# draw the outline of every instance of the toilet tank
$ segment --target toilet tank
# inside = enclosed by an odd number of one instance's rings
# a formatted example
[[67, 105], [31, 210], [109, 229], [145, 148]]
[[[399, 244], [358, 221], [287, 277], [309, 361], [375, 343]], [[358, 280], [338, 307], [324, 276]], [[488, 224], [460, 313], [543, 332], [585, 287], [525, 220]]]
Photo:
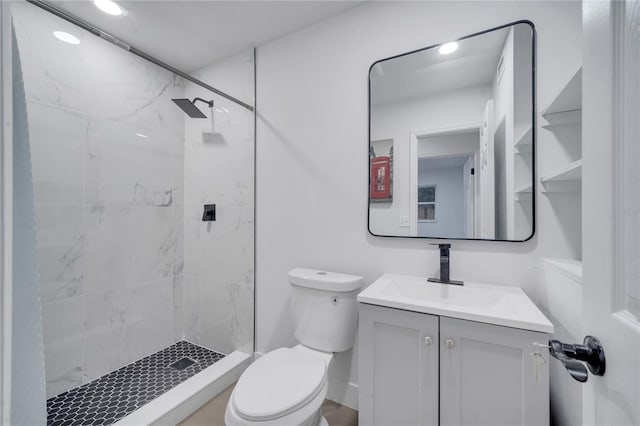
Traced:
[[292, 299], [291, 303], [295, 336], [299, 342], [308, 347], [325, 352], [339, 352], [347, 350], [353, 346], [357, 327], [357, 304], [356, 297], [363, 284], [363, 278], [359, 276], [309, 269], [297, 268], [289, 271], [289, 276], [292, 287]]

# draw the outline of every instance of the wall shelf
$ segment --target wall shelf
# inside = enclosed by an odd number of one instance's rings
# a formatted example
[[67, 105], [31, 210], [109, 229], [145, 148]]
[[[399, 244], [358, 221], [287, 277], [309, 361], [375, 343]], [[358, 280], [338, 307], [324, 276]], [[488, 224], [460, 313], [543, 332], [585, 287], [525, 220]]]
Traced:
[[515, 195], [514, 199], [518, 202], [531, 201], [533, 197], [533, 185], [529, 184], [520, 187], [515, 189]]
[[540, 260], [540, 277], [539, 300], [547, 312], [555, 318], [556, 322], [568, 330], [572, 336], [581, 336], [582, 330], [583, 304], [583, 265], [581, 261], [567, 258], [553, 258], [547, 257]]
[[580, 159], [548, 175], [541, 178], [541, 182], [545, 192], [576, 192], [581, 190], [582, 170], [582, 160]]
[[580, 67], [574, 74], [560, 92], [548, 106], [542, 110], [542, 114], [546, 119], [548, 114], [549, 115], [565, 112], [580, 110], [582, 109], [582, 68]]
[[528, 154], [532, 153], [533, 141], [533, 130], [531, 126], [529, 126], [516, 140], [514, 145], [516, 149], [516, 154]]
[[552, 266], [565, 275], [577, 282], [582, 282], [583, 270], [583, 265], [581, 260], [570, 259], [560, 258], [541, 258], [543, 262]]
[[553, 113], [549, 113], [544, 116], [548, 123], [542, 125], [543, 128], [548, 129], [556, 126], [569, 125], [581, 123], [582, 117], [582, 113], [581, 109], [577, 109], [571, 110], [557, 112]]
[[531, 202], [533, 198], [532, 196], [532, 192], [519, 192], [515, 194], [515, 201], [518, 202]]
[[514, 154], [522, 156], [531, 155], [533, 151], [532, 149], [532, 145], [525, 145], [517, 150]]
[[516, 193], [520, 194], [521, 193], [531, 193], [532, 191], [532, 185], [526, 185], [522, 187], [521, 187], [516, 190]]
[[516, 189], [515, 193], [518, 194], [527, 194], [527, 193], [531, 194], [533, 188], [531, 184], [529, 184]]

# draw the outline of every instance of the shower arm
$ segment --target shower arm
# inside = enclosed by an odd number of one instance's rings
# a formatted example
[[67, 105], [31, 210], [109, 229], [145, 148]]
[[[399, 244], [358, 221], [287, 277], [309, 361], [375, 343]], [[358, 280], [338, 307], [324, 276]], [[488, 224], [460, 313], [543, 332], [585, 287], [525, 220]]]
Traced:
[[254, 111], [254, 107], [228, 94], [217, 89], [186, 73], [181, 71], [166, 63], [144, 52], [117, 38], [84, 20], [59, 8], [47, 1], [41, 0], [26, 0], [26, 1], [83, 29], [119, 47], [177, 75], [216, 94], [233, 102], [251, 111]]
[[193, 102], [194, 106], [196, 101], [200, 101], [207, 104], [210, 107], [208, 108], [213, 108], [214, 103], [213, 100], [209, 101], [206, 100], [198, 97], [197, 97], [193, 99], [192, 104]]

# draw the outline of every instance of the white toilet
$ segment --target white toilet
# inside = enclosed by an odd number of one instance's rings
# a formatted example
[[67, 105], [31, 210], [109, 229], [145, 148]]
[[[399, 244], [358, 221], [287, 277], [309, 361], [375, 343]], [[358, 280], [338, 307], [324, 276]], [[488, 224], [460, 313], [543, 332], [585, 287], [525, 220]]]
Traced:
[[225, 422], [227, 426], [248, 425], [293, 425], [326, 426], [327, 422], [323, 417], [320, 409], [327, 392], [327, 372], [334, 353], [347, 350], [353, 346], [357, 325], [357, 305], [356, 296], [363, 283], [363, 277], [344, 274], [297, 268], [288, 273], [293, 288], [291, 304], [296, 338], [301, 343], [292, 348], [279, 348], [264, 355], [247, 368], [238, 381], [227, 404]]

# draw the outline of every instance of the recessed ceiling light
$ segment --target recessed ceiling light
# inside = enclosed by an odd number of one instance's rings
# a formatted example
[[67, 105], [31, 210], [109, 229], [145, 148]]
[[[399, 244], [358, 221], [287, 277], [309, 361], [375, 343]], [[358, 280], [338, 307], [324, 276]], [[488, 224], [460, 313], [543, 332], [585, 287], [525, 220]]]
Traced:
[[102, 11], [110, 15], [118, 16], [123, 14], [123, 10], [118, 4], [111, 0], [93, 0], [94, 5]]
[[458, 49], [458, 43], [456, 42], [449, 42], [440, 46], [439, 51], [440, 54], [446, 55], [452, 53]]
[[146, 138], [144, 139], [148, 138], [148, 136], [144, 134], [140, 133], [136, 133], [136, 137], [137, 136], [141, 138]]
[[76, 37], [71, 34], [68, 33], [63, 31], [54, 31], [53, 33], [55, 37], [62, 41], [67, 43], [69, 44], [76, 45], [80, 44], [80, 40]]

